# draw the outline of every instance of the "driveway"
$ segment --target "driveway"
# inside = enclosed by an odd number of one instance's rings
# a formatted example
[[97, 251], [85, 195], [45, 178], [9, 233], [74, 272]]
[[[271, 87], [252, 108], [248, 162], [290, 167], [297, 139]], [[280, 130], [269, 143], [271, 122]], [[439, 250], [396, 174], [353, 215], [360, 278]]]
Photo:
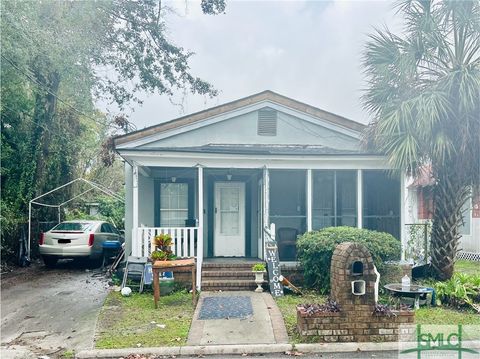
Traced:
[[108, 286], [107, 281], [101, 272], [81, 266], [74, 262], [59, 262], [56, 269], [48, 269], [38, 262], [27, 268], [20, 268], [11, 273], [3, 275], [1, 279], [1, 358], [19, 358], [45, 355], [51, 357], [55, 357], [67, 351], [93, 348], [93, 337], [98, 313], [108, 292]]

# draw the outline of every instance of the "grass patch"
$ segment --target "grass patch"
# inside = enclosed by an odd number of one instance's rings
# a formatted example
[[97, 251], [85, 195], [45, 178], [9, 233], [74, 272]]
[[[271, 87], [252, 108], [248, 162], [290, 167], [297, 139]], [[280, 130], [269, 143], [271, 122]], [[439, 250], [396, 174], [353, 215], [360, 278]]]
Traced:
[[297, 343], [304, 342], [311, 343], [318, 342], [316, 337], [312, 336], [302, 339], [298, 333], [296, 328], [297, 324], [297, 314], [296, 309], [297, 305], [302, 304], [325, 303], [327, 299], [327, 296], [321, 295], [315, 292], [312, 291], [308, 292], [304, 292], [303, 296], [295, 295], [286, 295], [275, 300], [282, 314], [290, 341], [292, 343]]
[[466, 273], [464, 274], [475, 275], [480, 275], [480, 262], [463, 260], [458, 260], [455, 264], [455, 272]]
[[95, 346], [102, 349], [113, 348], [172, 346], [185, 345], [192, 319], [194, 310], [191, 294], [184, 291], [180, 291], [160, 297], [158, 310], [154, 308], [153, 295], [149, 293], [139, 294], [134, 292], [130, 297], [122, 297], [120, 293], [111, 291], [107, 297], [100, 313], [97, 325]]
[[60, 356], [60, 358], [65, 359], [73, 359], [75, 356], [75, 352], [72, 350], [67, 350], [63, 352]]
[[455, 325], [459, 324], [466, 325], [480, 325], [480, 316], [472, 311], [468, 310], [462, 311], [450, 308], [442, 307], [422, 307], [415, 311], [415, 323], [419, 324], [442, 325]]

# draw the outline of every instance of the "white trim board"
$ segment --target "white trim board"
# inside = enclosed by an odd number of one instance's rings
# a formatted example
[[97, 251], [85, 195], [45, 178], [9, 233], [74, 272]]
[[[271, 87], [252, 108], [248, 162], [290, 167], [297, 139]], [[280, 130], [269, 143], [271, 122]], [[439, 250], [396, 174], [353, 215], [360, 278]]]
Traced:
[[139, 151], [119, 150], [120, 155], [129, 162], [134, 161], [142, 166], [153, 167], [193, 167], [199, 165], [206, 167], [225, 168], [261, 168], [265, 166], [272, 169], [385, 169], [391, 169], [387, 162], [385, 157], [379, 156], [346, 156], [329, 155], [321, 156], [292, 156], [258, 155], [220, 154], [185, 152], [151, 151]]

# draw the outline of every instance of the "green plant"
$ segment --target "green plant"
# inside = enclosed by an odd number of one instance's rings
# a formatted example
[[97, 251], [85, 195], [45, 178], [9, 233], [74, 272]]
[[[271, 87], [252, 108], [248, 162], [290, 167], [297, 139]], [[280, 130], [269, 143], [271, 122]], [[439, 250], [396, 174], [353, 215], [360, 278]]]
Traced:
[[173, 260], [177, 258], [176, 257], [171, 251], [169, 252], [161, 250], [156, 250], [151, 253], [151, 259], [154, 261], [160, 260], [161, 261]]
[[480, 303], [480, 276], [476, 275], [470, 275], [462, 273], [455, 273], [450, 280], [435, 283], [434, 286], [436, 292], [438, 305], [446, 304], [455, 307], [459, 307], [467, 305], [477, 310], [475, 303]]
[[384, 266], [384, 262], [391, 260], [395, 260], [400, 258], [401, 248], [400, 242], [391, 235], [387, 233], [378, 232], [369, 230], [350, 227], [331, 227], [316, 231], [306, 233], [300, 237], [297, 242], [297, 256], [304, 269], [304, 276], [306, 285], [310, 287], [318, 290], [322, 293], [328, 293], [330, 286], [330, 264], [334, 249], [339, 244], [345, 242], [354, 242], [363, 244], [369, 251], [379, 272], [382, 273]]
[[171, 249], [171, 244], [172, 246], [173, 241], [172, 237], [168, 234], [161, 233], [163, 234], [156, 235], [153, 239], [152, 242], [156, 249], [152, 252], [151, 257], [152, 260], [173, 260], [177, 258], [173, 253]]
[[61, 354], [61, 358], [66, 359], [70, 359], [75, 357], [75, 351], [73, 350], [67, 350], [65, 351]]
[[158, 247], [163, 250], [172, 245], [173, 241], [171, 235], [165, 233], [161, 233], [161, 234], [155, 236], [152, 241], [155, 246]]
[[255, 272], [264, 272], [266, 269], [266, 267], [264, 263], [257, 263], [252, 266], [252, 271]]

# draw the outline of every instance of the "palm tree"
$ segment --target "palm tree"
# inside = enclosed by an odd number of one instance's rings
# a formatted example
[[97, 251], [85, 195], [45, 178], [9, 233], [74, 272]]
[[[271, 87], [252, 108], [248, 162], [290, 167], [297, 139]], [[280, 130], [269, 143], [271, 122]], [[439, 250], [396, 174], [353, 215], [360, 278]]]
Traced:
[[403, 170], [410, 176], [418, 176], [423, 168], [430, 167], [433, 181], [433, 218], [431, 240], [431, 264], [432, 274], [442, 281], [452, 276], [460, 236], [459, 228], [463, 221], [462, 206], [479, 187], [480, 175], [480, 1], [438, 1], [402, 0], [395, 5], [405, 21], [404, 31], [399, 37], [387, 29], [377, 30], [371, 34], [365, 50], [363, 63], [368, 83], [368, 87], [363, 97], [363, 104], [373, 118], [365, 134], [366, 146], [386, 154], [392, 168]]

